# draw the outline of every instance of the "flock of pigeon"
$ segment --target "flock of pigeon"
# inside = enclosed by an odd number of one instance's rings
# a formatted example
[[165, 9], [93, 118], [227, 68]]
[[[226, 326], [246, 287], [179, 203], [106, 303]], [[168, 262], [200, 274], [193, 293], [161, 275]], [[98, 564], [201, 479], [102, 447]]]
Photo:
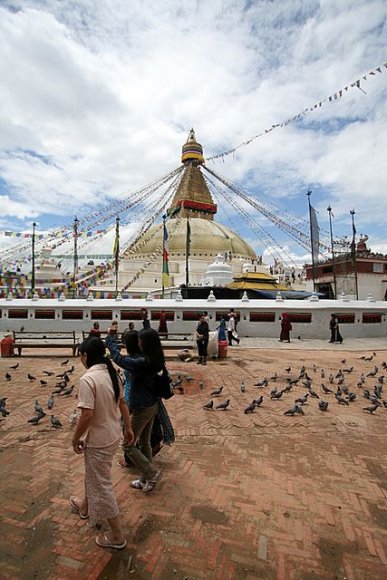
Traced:
[[[326, 413], [332, 401], [342, 405], [348, 406], [358, 400], [365, 398], [367, 406], [362, 407], [363, 411], [373, 414], [380, 409], [387, 408], [387, 400], [383, 399], [383, 386], [385, 377], [380, 369], [387, 370], [387, 363], [383, 361], [368, 373], [362, 372], [357, 380], [353, 378], [355, 370], [354, 366], [344, 366], [348, 362], [344, 359], [340, 362], [343, 366], [335, 372], [331, 372], [328, 376], [324, 368], [318, 369], [314, 363], [309, 375], [306, 366], [302, 366], [296, 377], [291, 376], [292, 369], [290, 366], [284, 369], [287, 376], [283, 379], [286, 384], [281, 388], [277, 384], [265, 395], [271, 400], [287, 399], [291, 396], [295, 396], [293, 405], [283, 413], [286, 416], [305, 415], [304, 406], [314, 399], [318, 402], [318, 409]], [[213, 398], [203, 406], [203, 410], [227, 410], [230, 405], [230, 398], [219, 404], [214, 404]], [[252, 413], [263, 404], [264, 398], [262, 393], [258, 398], [254, 398], [244, 410], [245, 415]], [[277, 383], [279, 377], [276, 372], [270, 379], [266, 377], [255, 383], [254, 387], [262, 389], [268, 387], [270, 383]], [[220, 386], [211, 392], [209, 396], [218, 398], [222, 395], [224, 387]], [[376, 352], [371, 355], [359, 357], [359, 360], [370, 362], [376, 357]], [[241, 379], [240, 390], [244, 395], [247, 391], [245, 383]], [[303, 393], [299, 392], [300, 387], [304, 389]], [[372, 387], [368, 384], [372, 382]]]
[[[36, 426], [50, 413], [50, 423], [53, 428], [58, 429], [62, 428], [63, 426], [59, 418], [50, 412], [56, 403], [56, 398], [63, 397], [70, 397], [74, 389], [74, 385], [70, 385], [70, 376], [76, 368], [73, 366], [58, 374], [50, 370], [43, 370], [42, 374], [44, 378], [40, 378], [39, 383], [42, 388], [51, 388], [51, 392], [47, 400], [45, 409], [37, 398], [33, 406], [33, 415], [27, 420], [28, 424]], [[5, 380], [11, 384], [15, 380], [20, 381], [20, 372], [22, 369], [19, 362], [10, 366], [8, 371], [5, 375]], [[11, 412], [7, 407], [8, 396], [0, 396], [0, 424]], [[77, 421], [77, 410], [75, 409], [69, 416], [70, 424], [75, 425]], [[35, 376], [28, 372], [26, 377], [31, 384], [38, 380]], [[60, 364], [63, 368], [70, 363], [68, 358]]]

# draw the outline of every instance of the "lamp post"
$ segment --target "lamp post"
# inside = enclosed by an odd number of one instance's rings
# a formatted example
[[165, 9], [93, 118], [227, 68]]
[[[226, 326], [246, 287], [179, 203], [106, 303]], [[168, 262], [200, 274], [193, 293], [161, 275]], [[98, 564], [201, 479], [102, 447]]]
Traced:
[[36, 224], [35, 222], [31, 225], [33, 225], [32, 238], [32, 263], [31, 282], [31, 293], [33, 297], [33, 295], [35, 291], [35, 234]]
[[335, 257], [334, 244], [333, 236], [332, 223], [332, 209], [330, 205], [329, 205], [327, 209], [327, 210], [329, 214], [330, 234], [331, 245], [332, 261], [333, 274], [334, 294], [334, 298], [337, 299], [337, 288], [336, 267]]
[[74, 231], [74, 264], [73, 285], [73, 297], [74, 299], [77, 295], [76, 278], [78, 270], [78, 229], [79, 221], [77, 217], [75, 217], [74, 222], [74, 227], [73, 225]]
[[314, 293], [316, 290], [316, 268], [315, 259], [314, 238], [314, 234], [312, 222], [312, 207], [310, 201], [310, 197], [312, 193], [313, 192], [309, 189], [307, 193], [308, 201], [309, 212], [310, 226], [311, 249], [312, 265], [313, 287], [313, 289]]

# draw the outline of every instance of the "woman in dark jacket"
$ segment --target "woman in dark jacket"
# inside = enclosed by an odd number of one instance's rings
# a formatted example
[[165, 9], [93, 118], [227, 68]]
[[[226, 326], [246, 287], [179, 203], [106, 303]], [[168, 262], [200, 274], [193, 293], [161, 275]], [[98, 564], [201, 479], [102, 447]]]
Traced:
[[[158, 334], [155, 330], [151, 329], [139, 332], [139, 343], [141, 355], [136, 358], [121, 355], [116, 343], [107, 335], [106, 344], [110, 351], [114, 362], [119, 366], [132, 373], [132, 380], [129, 395], [129, 406], [132, 412], [132, 429], [134, 433], [134, 441], [132, 445], [124, 447], [125, 455], [137, 468], [140, 472], [140, 478], [130, 483], [133, 488], [149, 492], [153, 489], [159, 480], [161, 474], [152, 463], [152, 451], [150, 441], [153, 423], [157, 410], [158, 398], [153, 394], [155, 375], [164, 368], [165, 362], [164, 355]], [[139, 447], [134, 444], [138, 441]]]

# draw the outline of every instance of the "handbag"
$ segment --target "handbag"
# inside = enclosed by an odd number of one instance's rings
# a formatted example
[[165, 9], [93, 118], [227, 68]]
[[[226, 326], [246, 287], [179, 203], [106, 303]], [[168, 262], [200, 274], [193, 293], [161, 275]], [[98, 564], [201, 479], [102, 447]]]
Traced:
[[174, 394], [172, 387], [172, 380], [170, 376], [166, 367], [164, 366], [162, 370], [155, 375], [153, 392], [155, 396], [165, 399], [170, 399]]

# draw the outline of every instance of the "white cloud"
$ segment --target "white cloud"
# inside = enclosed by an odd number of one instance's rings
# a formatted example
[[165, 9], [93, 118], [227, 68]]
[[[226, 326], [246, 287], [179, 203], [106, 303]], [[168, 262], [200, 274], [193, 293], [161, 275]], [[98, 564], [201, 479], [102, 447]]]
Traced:
[[[5, 228], [36, 216], [44, 223], [48, 215], [56, 215], [56, 223], [68, 223], [75, 215], [124, 192], [134, 190], [179, 165], [181, 147], [192, 124], [207, 155], [222, 151], [297, 113], [349, 83], [359, 75], [381, 64], [387, 33], [385, 0], [311, 1], [263, 2], [201, 1], [185, 3], [169, 0], [164, 2], [111, 0], [80, 0], [76, 2], [49, 0], [8, 1], [0, 10], [0, 39], [2, 47], [0, 97], [0, 174], [5, 183], [0, 193], [9, 198], [1, 207], [0, 217]], [[328, 199], [334, 207], [337, 227], [347, 226], [349, 209], [355, 207], [362, 229], [382, 228], [387, 206], [386, 198], [387, 172], [383, 158], [387, 143], [386, 68], [383, 73], [361, 83], [368, 95], [352, 88], [341, 100], [329, 103], [288, 127], [276, 130], [239, 150], [237, 156], [209, 166], [298, 214], [306, 213], [305, 192], [310, 185], [314, 192], [314, 202], [324, 217]]]

